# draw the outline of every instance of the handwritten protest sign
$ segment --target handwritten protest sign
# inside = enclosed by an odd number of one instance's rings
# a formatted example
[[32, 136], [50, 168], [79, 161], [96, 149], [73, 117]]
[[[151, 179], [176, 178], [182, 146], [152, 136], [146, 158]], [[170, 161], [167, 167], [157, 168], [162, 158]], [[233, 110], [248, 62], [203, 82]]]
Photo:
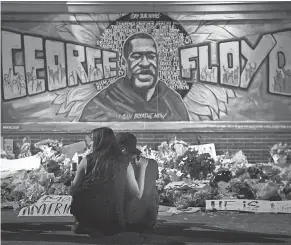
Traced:
[[70, 208], [72, 197], [68, 195], [45, 195], [40, 198], [36, 203], [27, 207], [22, 208], [19, 213], [17, 217], [26, 216], [72, 216], [70, 213]]
[[216, 156], [215, 144], [213, 143], [209, 143], [211, 144], [194, 145], [191, 145], [190, 148], [196, 150], [194, 151], [198, 151], [198, 155], [199, 154], [209, 153], [212, 158], [215, 158]]
[[242, 211], [246, 212], [267, 213], [291, 213], [291, 201], [272, 201], [258, 200], [236, 199], [231, 199], [227, 200], [206, 200], [206, 210], [211, 210], [215, 209], [219, 211]]
[[3, 139], [3, 144], [2, 146], [5, 152], [10, 155], [13, 154], [13, 139]]

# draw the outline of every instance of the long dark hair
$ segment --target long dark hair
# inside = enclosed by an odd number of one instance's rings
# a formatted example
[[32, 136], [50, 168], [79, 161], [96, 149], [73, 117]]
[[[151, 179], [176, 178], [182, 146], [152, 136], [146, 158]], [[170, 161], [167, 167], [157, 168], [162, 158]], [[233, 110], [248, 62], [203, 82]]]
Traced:
[[106, 180], [112, 178], [114, 178], [124, 162], [124, 158], [122, 153], [117, 143], [114, 133], [112, 129], [105, 127], [94, 129], [91, 133], [91, 135], [93, 142], [91, 158], [92, 162], [96, 164], [95, 165], [92, 170], [91, 175], [91, 180], [100, 179]]

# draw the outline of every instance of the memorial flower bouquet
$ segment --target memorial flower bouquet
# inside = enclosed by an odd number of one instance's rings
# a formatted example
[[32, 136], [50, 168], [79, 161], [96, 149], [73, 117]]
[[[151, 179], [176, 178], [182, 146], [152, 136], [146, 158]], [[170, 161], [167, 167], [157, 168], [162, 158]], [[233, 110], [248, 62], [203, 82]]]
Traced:
[[19, 152], [18, 158], [23, 158], [30, 157], [32, 155], [31, 152], [31, 141], [30, 137], [26, 136], [26, 138], [25, 136], [23, 140], [22, 144], [23, 143], [20, 149], [20, 154]]
[[288, 156], [291, 156], [291, 146], [289, 145], [285, 142], [281, 142], [276, 144], [271, 148], [270, 153], [270, 154], [275, 164], [280, 165], [285, 165], [287, 160]]
[[187, 177], [189, 175], [191, 179], [200, 180], [206, 179], [210, 174], [212, 174], [215, 169], [215, 162], [213, 158], [212, 159], [209, 153], [200, 154], [196, 151], [192, 149], [188, 149], [179, 159], [179, 165], [178, 169], [183, 173], [183, 177]]

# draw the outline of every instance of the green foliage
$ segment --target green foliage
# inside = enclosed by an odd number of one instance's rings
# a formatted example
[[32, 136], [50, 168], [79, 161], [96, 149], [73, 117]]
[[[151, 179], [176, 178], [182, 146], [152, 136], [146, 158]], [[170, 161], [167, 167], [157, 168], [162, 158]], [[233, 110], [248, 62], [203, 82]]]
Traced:
[[178, 169], [183, 173], [183, 177], [185, 177], [189, 174], [191, 179], [195, 179], [200, 180], [206, 179], [209, 174], [212, 174], [215, 168], [215, 161], [211, 158], [209, 153], [199, 154], [198, 155], [198, 151], [197, 151], [189, 149], [177, 160], [180, 162], [178, 166]]

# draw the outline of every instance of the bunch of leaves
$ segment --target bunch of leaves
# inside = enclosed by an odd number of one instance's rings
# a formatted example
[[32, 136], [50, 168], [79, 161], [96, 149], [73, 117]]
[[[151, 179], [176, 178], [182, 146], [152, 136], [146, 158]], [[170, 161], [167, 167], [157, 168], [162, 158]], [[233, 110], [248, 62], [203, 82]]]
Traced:
[[214, 199], [217, 194], [217, 189], [206, 186], [206, 187], [198, 191], [194, 190], [188, 191], [190, 190], [178, 190], [168, 189], [163, 192], [160, 196], [161, 204], [173, 206], [177, 207], [179, 209], [184, 209], [190, 207], [205, 207], [206, 205], [206, 200], [213, 199]]
[[48, 173], [54, 173], [56, 177], [57, 176], [60, 176], [62, 173], [60, 165], [55, 161], [53, 160], [49, 160], [46, 164], [46, 169]]
[[282, 169], [277, 168], [273, 167], [268, 173], [267, 176], [268, 174], [268, 179], [271, 181], [278, 183], [281, 183], [283, 179], [282, 177], [283, 177], [282, 173], [285, 171]]
[[208, 175], [212, 174], [215, 169], [215, 163], [214, 159], [212, 159], [209, 153], [198, 154], [198, 151], [192, 150], [193, 149], [189, 149], [177, 160], [180, 162], [178, 166], [178, 169], [183, 173], [183, 177], [187, 177], [189, 173], [191, 179], [200, 180], [206, 179]]
[[244, 199], [242, 198], [249, 199], [253, 199], [255, 198], [255, 194], [253, 189], [251, 185], [244, 181], [246, 179], [242, 178], [233, 178], [229, 183], [229, 191], [233, 193], [237, 198]]
[[177, 207], [178, 211], [180, 209], [185, 209], [189, 207], [194, 207], [195, 203], [194, 198], [194, 193], [196, 192], [179, 192], [181, 193], [177, 193], [174, 197], [173, 203], [175, 207]]
[[289, 193], [291, 193], [291, 180], [289, 180], [284, 186], [282, 189], [282, 192], [286, 195]]
[[289, 167], [290, 168], [285, 168], [281, 171], [279, 175], [282, 179], [282, 180], [287, 181], [291, 181], [291, 168]]
[[171, 180], [171, 179], [168, 173], [166, 168], [164, 168], [160, 171], [159, 178], [156, 183], [157, 185], [157, 190], [159, 194], [162, 194], [164, 191], [165, 186], [172, 181]]
[[[58, 169], [61, 176], [58, 178], [52, 177], [52, 173], [50, 175], [44, 165], [38, 169], [29, 172], [25, 171], [20, 171], [14, 174], [12, 178], [8, 178], [1, 182], [1, 198], [3, 202], [14, 202], [13, 208], [16, 210], [23, 207], [30, 205], [36, 202], [41, 196], [45, 194], [58, 195], [69, 195], [69, 188], [71, 181], [71, 177], [70, 172], [67, 168], [65, 171], [62, 169]], [[53, 181], [57, 179], [61, 183], [54, 183]]]
[[245, 168], [238, 168], [237, 170], [236, 168], [235, 175], [234, 176], [238, 178], [239, 177], [247, 173], [247, 169]]
[[58, 179], [58, 183], [62, 183], [66, 186], [70, 186], [73, 179], [73, 175], [69, 169], [66, 169]]
[[209, 187], [211, 186], [206, 186], [206, 187], [194, 193], [193, 197], [193, 201], [192, 205], [195, 207], [205, 207], [206, 205], [206, 200], [208, 200], [215, 199], [215, 198], [218, 193], [216, 188]]
[[10, 197], [11, 199], [10, 194], [11, 190], [1, 187], [1, 202], [10, 201]]
[[241, 191], [241, 189], [245, 188], [244, 187], [244, 182], [240, 180], [242, 179], [237, 178], [232, 179], [229, 183], [229, 187], [231, 191], [238, 194], [239, 195]]
[[181, 190], [167, 189], [160, 194], [160, 204], [172, 206], [176, 206], [183, 193], [185, 193], [185, 192]]
[[158, 157], [157, 161], [162, 167], [167, 168], [173, 168], [177, 167], [175, 165], [177, 157], [177, 153], [176, 152], [173, 144], [165, 142], [162, 142], [161, 145], [158, 146]]
[[37, 183], [33, 183], [27, 190], [27, 195], [25, 201], [27, 203], [33, 203], [37, 202], [42, 195], [44, 195], [47, 187], [42, 185], [41, 184], [36, 182]]
[[249, 173], [251, 179], [260, 179], [262, 175], [263, 176], [264, 175], [262, 167], [258, 165], [255, 165], [251, 166], [247, 168], [247, 172]]
[[18, 190], [14, 190], [10, 193], [9, 194], [9, 199], [7, 200], [11, 201], [9, 200], [14, 201], [19, 201], [25, 198], [26, 196], [25, 192]]
[[151, 149], [147, 149], [145, 146], [142, 150], [143, 153], [147, 153], [144, 155], [149, 155], [156, 160], [161, 167], [172, 169], [177, 169], [179, 163], [178, 159], [181, 157], [181, 153], [178, 151], [176, 151], [176, 146], [178, 145], [182, 145], [187, 148], [188, 144], [183, 141], [177, 139], [175, 135], [173, 135], [171, 139], [169, 141], [165, 141], [160, 144], [157, 148], [156, 150]]
[[216, 186], [217, 183], [222, 182], [226, 182], [226, 183], [230, 181], [232, 177], [232, 175], [231, 171], [230, 171], [226, 169], [221, 169], [221, 170], [215, 173], [214, 174], [212, 178], [210, 180], [210, 184], [214, 186]]
[[42, 140], [34, 144], [35, 148], [37, 148], [43, 151], [45, 149], [48, 147], [52, 150], [58, 152], [58, 153], [61, 152], [61, 149], [63, 145], [62, 141], [62, 139], [60, 143], [58, 140], [45, 139], [47, 140]]
[[276, 144], [270, 149], [270, 155], [272, 156], [276, 155], [283, 156], [287, 156], [291, 155], [291, 146], [289, 145], [285, 142], [281, 142]]

